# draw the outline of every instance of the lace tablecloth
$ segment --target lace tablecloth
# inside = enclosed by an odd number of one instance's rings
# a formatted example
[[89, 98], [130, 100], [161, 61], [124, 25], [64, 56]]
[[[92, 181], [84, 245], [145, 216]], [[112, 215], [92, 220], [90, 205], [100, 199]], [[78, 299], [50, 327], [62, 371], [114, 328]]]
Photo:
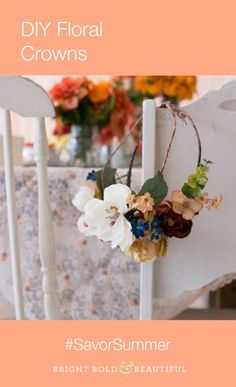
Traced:
[[[78, 190], [81, 179], [85, 177], [87, 173], [86, 169], [49, 168], [49, 188], [56, 241], [57, 257], [57, 273], [62, 319], [138, 319], [139, 311], [139, 265], [129, 257], [124, 256], [117, 250], [111, 250], [110, 246], [94, 238], [85, 239], [78, 231], [76, 225], [79, 214], [77, 210], [70, 202]], [[41, 282], [40, 262], [38, 250], [37, 199], [37, 180], [34, 168], [17, 168], [15, 172], [18, 222], [19, 227], [26, 319], [44, 319]], [[0, 318], [14, 318], [12, 282], [8, 245], [6, 204], [4, 180], [4, 173], [0, 169], [0, 306]], [[232, 275], [225, 276], [204, 288], [190, 292], [186, 292], [174, 300], [154, 299], [154, 317], [160, 319], [170, 319], [185, 309], [196, 299], [209, 290], [220, 286], [232, 280]], [[141, 180], [141, 171], [137, 169], [133, 173], [133, 188], [140, 186]], [[4, 307], [8, 307], [9, 313], [4, 313]]]

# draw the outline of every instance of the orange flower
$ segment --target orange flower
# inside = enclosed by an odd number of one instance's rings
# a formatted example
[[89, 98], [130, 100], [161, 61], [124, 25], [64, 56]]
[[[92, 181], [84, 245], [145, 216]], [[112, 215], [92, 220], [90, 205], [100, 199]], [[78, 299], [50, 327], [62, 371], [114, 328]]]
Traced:
[[54, 102], [55, 106], [60, 106], [64, 110], [71, 110], [77, 108], [80, 100], [87, 96], [90, 85], [91, 82], [85, 77], [76, 78], [66, 77], [61, 80], [61, 82], [53, 86], [49, 92], [50, 96]]
[[176, 93], [176, 79], [174, 79], [178, 77], [172, 76], [164, 76], [163, 79], [163, 94], [167, 95], [169, 97], [175, 97]]
[[125, 132], [125, 127], [133, 124], [134, 119], [135, 115], [135, 110], [134, 106], [130, 100], [125, 88], [118, 88], [114, 90], [115, 104], [111, 112], [110, 119], [109, 128], [112, 132], [114, 137], [115, 136], [120, 139], [124, 136]]
[[110, 82], [106, 81], [101, 81], [98, 83], [93, 85], [93, 86], [90, 91], [88, 96], [91, 101], [95, 103], [102, 102], [107, 100], [111, 94], [112, 90], [112, 85]]
[[163, 78], [163, 93], [168, 97], [174, 97], [178, 100], [180, 101], [186, 99], [191, 99], [193, 95], [196, 91], [196, 77], [194, 76], [166, 76], [164, 77]]
[[134, 83], [134, 89], [144, 95], [147, 95], [155, 97], [164, 94], [165, 96], [175, 98], [180, 101], [186, 99], [191, 99], [193, 95], [196, 91], [196, 76], [136, 76]]
[[155, 96], [159, 95], [162, 91], [162, 78], [164, 77], [156, 76], [137, 76], [135, 79], [134, 85], [134, 89], [144, 95], [146, 94], [150, 95]]

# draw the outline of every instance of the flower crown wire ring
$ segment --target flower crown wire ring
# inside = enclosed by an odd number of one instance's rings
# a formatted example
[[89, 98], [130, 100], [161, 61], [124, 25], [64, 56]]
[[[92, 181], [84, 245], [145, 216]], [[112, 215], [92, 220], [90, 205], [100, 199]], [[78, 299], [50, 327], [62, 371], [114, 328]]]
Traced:
[[186, 125], [187, 123], [186, 119], [188, 119], [190, 122], [195, 132], [197, 138], [198, 146], [198, 155], [197, 168], [201, 163], [201, 158], [202, 148], [201, 141], [198, 130], [194, 122], [190, 116], [185, 112], [169, 102], [168, 102], [161, 105], [160, 108], [167, 108], [171, 113], [173, 117], [174, 121], [174, 126], [171, 138], [166, 152], [164, 160], [161, 167], [160, 172], [163, 173], [165, 167], [168, 159], [169, 153], [171, 149], [172, 145], [176, 132], [177, 126], [177, 122], [176, 117], [177, 117], [182, 120]]
[[[117, 172], [115, 168], [110, 168], [109, 163], [120, 147], [133, 132], [143, 118], [139, 117], [121, 143], [112, 153], [102, 170], [89, 172], [85, 181], [73, 200], [73, 204], [82, 212], [78, 222], [79, 231], [88, 236], [95, 236], [105, 242], [111, 242], [111, 248], [119, 247], [122, 252], [127, 255], [132, 255], [137, 262], [153, 262], [157, 257], [166, 256], [169, 238], [186, 238], [191, 232], [194, 220], [205, 206], [208, 210], [217, 209], [220, 205], [224, 196], [220, 195], [210, 198], [204, 190], [208, 180], [209, 165], [213, 162], [204, 159], [201, 164], [201, 140], [195, 123], [188, 114], [170, 103], [166, 103], [160, 107], [169, 109], [174, 119], [174, 125], [172, 135], [160, 170], [151, 178], [144, 182], [139, 192], [134, 192], [130, 187], [132, 166], [137, 148], [137, 143], [130, 163], [128, 175], [121, 176], [117, 183]], [[177, 117], [186, 123], [190, 122], [196, 134], [199, 152], [197, 168], [185, 181], [180, 189], [174, 190], [168, 198], [168, 186], [162, 174], [165, 167], [177, 128]], [[123, 183], [121, 178], [127, 176], [127, 184]], [[142, 137], [140, 133], [137, 142]]]
[[[197, 168], [201, 162], [201, 158], [202, 148], [200, 136], [197, 128], [194, 122], [190, 116], [186, 112], [174, 105], [169, 102], [166, 103], [162, 104], [161, 103], [160, 108], [165, 108], [171, 111], [174, 121], [174, 125], [172, 135], [168, 146], [165, 155], [164, 160], [161, 167], [160, 172], [163, 173], [167, 162], [176, 132], [177, 126], [177, 117], [182, 120], [186, 125], [188, 119], [191, 124], [196, 134], [198, 145], [198, 155]], [[130, 130], [127, 134], [111, 154], [103, 168], [103, 171], [101, 175], [101, 183], [104, 187], [104, 172], [106, 168], [110, 163], [113, 157], [124, 143], [127, 139], [134, 131], [142, 120], [142, 116], [140, 116], [133, 125]], [[132, 166], [137, 149], [137, 143], [135, 149], [132, 156], [128, 174], [128, 182], [130, 187], [131, 177], [131, 172]], [[137, 142], [142, 138], [141, 132], [138, 138]]]
[[[102, 170], [101, 177], [101, 184], [104, 189], [104, 176], [105, 170], [109, 165], [112, 159], [112, 158], [117, 152], [120, 148], [133, 133], [137, 127], [138, 125], [142, 120], [142, 116], [139, 116], [135, 122], [131, 127], [131, 128], [124, 138], [123, 139], [114, 150], [109, 157]], [[142, 136], [142, 133], [140, 133], [137, 139], [134, 151], [132, 155], [130, 164], [129, 168], [128, 177], [128, 183], [130, 183], [126, 185], [130, 185], [131, 181], [131, 172], [134, 159], [137, 151], [138, 145], [138, 141], [141, 140]]]

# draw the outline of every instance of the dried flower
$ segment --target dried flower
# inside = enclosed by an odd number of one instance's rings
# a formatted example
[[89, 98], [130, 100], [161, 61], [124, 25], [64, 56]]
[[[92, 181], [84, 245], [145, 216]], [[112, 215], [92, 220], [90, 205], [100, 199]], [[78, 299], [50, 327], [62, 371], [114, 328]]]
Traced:
[[157, 241], [153, 241], [149, 239], [145, 238], [139, 239], [135, 241], [126, 253], [126, 254], [130, 256], [132, 255], [134, 259], [138, 262], [153, 262], [158, 258], [156, 257], [165, 256], [167, 251], [167, 241], [165, 237], [164, 237]]
[[196, 214], [202, 209], [203, 205], [199, 200], [186, 197], [183, 193], [182, 191], [174, 191], [172, 194], [172, 208], [175, 213], [178, 214], [182, 215], [182, 217], [186, 220], [191, 220], [194, 216]]
[[222, 195], [218, 195], [218, 196], [214, 198], [209, 200], [208, 203], [207, 208], [210, 210], [219, 208], [219, 206], [220, 206], [223, 199], [223, 196]]
[[127, 252], [127, 255], [133, 256], [134, 259], [138, 262], [153, 262], [157, 258], [156, 251], [156, 243], [148, 239], [144, 238], [135, 241], [132, 245]]
[[128, 202], [129, 208], [131, 209], [135, 209], [140, 211], [143, 213], [149, 212], [153, 210], [154, 202], [149, 192], [146, 192], [144, 195], [140, 196], [133, 194], [129, 197]]
[[138, 196], [135, 194], [131, 194], [127, 201], [128, 206], [129, 204], [129, 208], [130, 210], [134, 209], [137, 209], [137, 207], [139, 203], [139, 196]]
[[146, 213], [144, 212], [153, 211], [154, 201], [149, 192], [146, 192], [145, 194], [139, 197], [139, 208], [138, 208], [141, 212]]
[[208, 193], [206, 192], [204, 193], [202, 193], [197, 199], [201, 204], [205, 205], [207, 204], [209, 200], [208, 197]]
[[164, 234], [169, 237], [184, 238], [188, 236], [190, 234], [192, 226], [192, 222], [191, 220], [187, 220], [182, 217], [182, 215], [177, 214], [172, 210], [170, 208], [168, 212], [163, 214], [163, 218], [162, 229]]

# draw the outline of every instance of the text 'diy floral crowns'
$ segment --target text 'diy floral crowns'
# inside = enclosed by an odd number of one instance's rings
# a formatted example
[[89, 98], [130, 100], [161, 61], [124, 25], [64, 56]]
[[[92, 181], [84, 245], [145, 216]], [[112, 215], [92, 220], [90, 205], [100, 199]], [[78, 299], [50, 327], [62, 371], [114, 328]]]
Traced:
[[[109, 167], [109, 161], [102, 170], [89, 172], [87, 178], [81, 186], [79, 191], [73, 200], [73, 204], [83, 213], [78, 220], [78, 230], [88, 236], [95, 236], [105, 242], [110, 242], [112, 248], [119, 247], [121, 251], [128, 255], [132, 255], [137, 262], [152, 262], [158, 257], [166, 255], [168, 238], [185, 238], [190, 234], [195, 216], [199, 214], [204, 207], [210, 210], [219, 207], [223, 198], [221, 194], [211, 199], [204, 190], [208, 180], [207, 175], [211, 161], [205, 159], [201, 163], [201, 142], [197, 128], [190, 116], [172, 104], [168, 103], [160, 106], [170, 110], [174, 121], [173, 131], [161, 169], [154, 177], [145, 182], [138, 193], [130, 190], [133, 156], [126, 176], [118, 177], [116, 169]], [[176, 117], [185, 122], [190, 122], [195, 132], [198, 143], [198, 159], [196, 171], [187, 178], [180, 190], [174, 190], [168, 199], [168, 186], [163, 176], [163, 172], [166, 164], [176, 131]], [[126, 183], [122, 183], [123, 177], [127, 178]], [[132, 134], [133, 127], [129, 134]]]

